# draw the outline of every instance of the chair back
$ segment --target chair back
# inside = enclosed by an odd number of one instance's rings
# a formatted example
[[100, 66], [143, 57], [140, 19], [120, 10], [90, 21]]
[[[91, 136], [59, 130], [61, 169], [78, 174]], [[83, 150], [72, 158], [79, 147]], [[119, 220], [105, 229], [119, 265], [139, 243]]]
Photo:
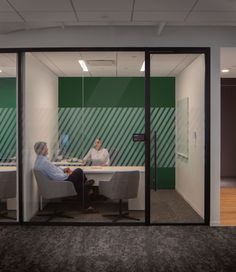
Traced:
[[77, 195], [73, 183], [69, 181], [62, 181], [52, 180], [42, 173], [41, 171], [35, 169], [33, 170], [38, 186], [40, 195], [44, 198], [47, 199], [51, 199], [60, 198]]
[[40, 171], [35, 169], [33, 170], [36, 180], [39, 190], [39, 191], [42, 196], [42, 197], [47, 198], [48, 198], [48, 184], [50, 181], [50, 179]]
[[139, 171], [125, 171], [123, 172], [115, 172], [110, 181], [112, 185], [111, 186], [111, 192], [110, 198], [113, 199], [128, 199], [135, 198], [137, 197], [139, 182]]
[[16, 198], [16, 171], [3, 171], [1, 172], [0, 173], [0, 199]]

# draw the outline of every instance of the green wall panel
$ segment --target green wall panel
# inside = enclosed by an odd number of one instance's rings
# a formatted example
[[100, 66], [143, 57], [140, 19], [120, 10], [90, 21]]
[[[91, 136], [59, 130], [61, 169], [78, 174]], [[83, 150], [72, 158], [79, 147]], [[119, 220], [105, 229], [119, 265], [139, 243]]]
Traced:
[[[83, 78], [79, 77], [59, 77], [59, 107], [82, 107], [82, 99], [84, 99], [83, 107], [144, 107], [144, 103], [145, 99], [144, 94], [144, 78], [140, 77], [87, 77]], [[175, 107], [175, 77], [153, 77], [151, 80], [151, 103], [152, 107]], [[84, 90], [84, 96], [82, 96], [82, 90]]]
[[164, 167], [158, 167], [157, 170], [157, 175], [155, 180], [154, 172], [154, 168], [152, 166], [150, 175], [151, 179], [151, 188], [154, 189], [174, 189], [175, 187], [175, 167], [168, 167], [162, 168]]
[[16, 78], [0, 78], [0, 108], [15, 108], [16, 106]]
[[175, 107], [175, 78], [173, 77], [152, 77], [151, 80], [151, 98], [150, 96], [151, 102], [151, 106], [154, 107]]
[[16, 78], [0, 78], [0, 161], [6, 162], [12, 160], [16, 155], [16, 108], [15, 110], [16, 104]]
[[82, 78], [80, 77], [59, 77], [58, 81], [59, 95], [59, 107], [81, 107], [82, 105]]

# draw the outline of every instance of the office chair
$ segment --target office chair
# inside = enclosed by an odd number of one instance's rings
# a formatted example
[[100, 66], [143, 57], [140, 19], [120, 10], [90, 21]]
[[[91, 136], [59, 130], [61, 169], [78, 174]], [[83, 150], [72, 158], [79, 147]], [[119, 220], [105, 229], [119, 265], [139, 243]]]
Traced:
[[136, 198], [138, 193], [139, 179], [139, 171], [131, 171], [127, 172], [115, 172], [110, 181], [100, 181], [99, 184], [99, 190], [101, 194], [113, 200], [119, 200], [119, 213], [117, 214], [107, 214], [102, 216], [107, 217], [109, 217], [114, 218], [113, 222], [124, 219], [134, 220], [138, 221], [139, 219], [132, 217], [128, 216], [129, 212], [123, 212], [122, 208], [123, 204], [122, 200]]
[[[64, 198], [77, 195], [73, 184], [69, 181], [62, 181], [50, 180], [48, 177], [43, 174], [38, 170], [34, 169], [33, 171], [38, 185], [40, 195], [41, 195], [43, 199], [51, 200], [53, 199]], [[56, 209], [54, 209], [54, 211], [50, 213], [45, 213], [37, 214], [37, 216], [47, 216], [49, 217], [47, 221], [47, 222], [51, 220], [56, 217], [67, 218], [74, 218], [71, 216], [67, 215], [63, 212]]]
[[2, 205], [1, 200], [4, 199], [15, 198], [16, 196], [16, 171], [1, 171], [0, 174], [0, 218], [9, 219], [15, 220], [17, 218], [15, 218], [8, 216], [8, 212], [5, 210], [1, 210]]

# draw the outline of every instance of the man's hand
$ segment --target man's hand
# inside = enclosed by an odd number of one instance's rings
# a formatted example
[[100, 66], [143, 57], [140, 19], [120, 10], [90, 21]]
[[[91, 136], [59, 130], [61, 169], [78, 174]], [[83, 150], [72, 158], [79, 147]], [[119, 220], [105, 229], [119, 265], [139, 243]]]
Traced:
[[67, 173], [68, 175], [72, 174], [73, 171], [68, 167], [69, 168], [64, 168], [64, 173]]

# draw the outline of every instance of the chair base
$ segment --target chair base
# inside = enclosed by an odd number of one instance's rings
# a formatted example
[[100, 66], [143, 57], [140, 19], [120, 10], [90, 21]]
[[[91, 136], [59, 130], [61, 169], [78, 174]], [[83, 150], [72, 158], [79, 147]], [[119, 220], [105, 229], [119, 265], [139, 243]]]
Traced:
[[131, 218], [128, 214], [130, 213], [128, 212], [123, 212], [122, 207], [123, 203], [122, 205], [122, 199], [120, 199], [119, 202], [119, 213], [117, 214], [107, 214], [102, 216], [107, 217], [115, 217], [112, 221], [112, 222], [116, 222], [123, 219], [127, 219], [132, 220], [139, 221], [140, 219], [132, 217]]
[[16, 220], [16, 218], [8, 216], [8, 212], [6, 211], [2, 212], [4, 211], [0, 212], [0, 220], [1, 218], [4, 219]]
[[75, 217], [67, 215], [64, 212], [60, 211], [54, 211], [56, 212], [47, 213], [43, 213], [35, 215], [38, 216], [43, 216], [50, 217], [45, 221], [48, 222], [57, 217], [62, 218], [67, 218], [72, 219]]
[[132, 220], [139, 221], [140, 219], [133, 217], [132, 217], [128, 215], [130, 213], [126, 212], [128, 213], [116, 214], [107, 214], [102, 216], [107, 217], [109, 217], [107, 218], [114, 217], [114, 220], [113, 218], [112, 222], [116, 222], [123, 219], [127, 219]]

